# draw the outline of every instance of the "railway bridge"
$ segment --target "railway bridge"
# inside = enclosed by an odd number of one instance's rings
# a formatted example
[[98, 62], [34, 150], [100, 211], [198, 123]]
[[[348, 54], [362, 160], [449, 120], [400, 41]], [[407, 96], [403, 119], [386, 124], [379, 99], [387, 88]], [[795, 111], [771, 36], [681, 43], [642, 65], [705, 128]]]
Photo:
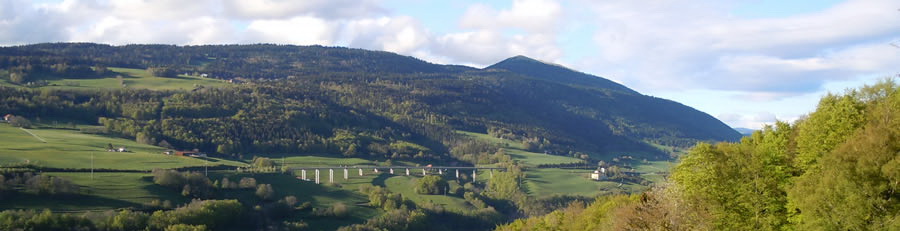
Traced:
[[[355, 170], [359, 176], [363, 176], [368, 172], [375, 174], [387, 173], [392, 174], [419, 175], [424, 176], [432, 174], [442, 175], [446, 173], [454, 172], [456, 178], [459, 178], [460, 171], [472, 171], [472, 178], [476, 180], [478, 171], [489, 171], [489, 177], [493, 177], [493, 170], [503, 171], [506, 168], [494, 167], [467, 167], [445, 166], [342, 166], [308, 167], [298, 166], [300, 167], [291, 167], [287, 169], [293, 172], [300, 171], [300, 179], [310, 181], [315, 181], [316, 185], [320, 183], [320, 171], [328, 170], [328, 177], [329, 183], [333, 183], [335, 169], [343, 171], [343, 177], [346, 181], [351, 176], [350, 172]], [[314, 174], [313, 180], [307, 177], [308, 170]], [[395, 170], [400, 171], [399, 173], [395, 173]]]

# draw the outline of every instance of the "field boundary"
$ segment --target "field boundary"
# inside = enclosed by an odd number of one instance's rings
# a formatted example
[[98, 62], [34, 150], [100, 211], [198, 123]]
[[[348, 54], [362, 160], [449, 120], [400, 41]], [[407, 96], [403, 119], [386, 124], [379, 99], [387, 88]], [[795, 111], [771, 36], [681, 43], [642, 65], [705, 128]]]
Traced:
[[47, 141], [39, 136], [24, 128], [19, 127], [21, 128], [20, 129], [24, 131], [37, 139], [44, 143], [47, 143]]

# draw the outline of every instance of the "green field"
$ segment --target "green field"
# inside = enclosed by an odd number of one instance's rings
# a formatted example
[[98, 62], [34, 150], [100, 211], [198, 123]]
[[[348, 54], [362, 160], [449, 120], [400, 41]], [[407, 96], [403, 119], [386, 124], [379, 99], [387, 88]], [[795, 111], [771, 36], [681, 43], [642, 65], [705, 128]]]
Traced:
[[173, 190], [152, 183], [152, 175], [143, 173], [93, 173], [95, 178], [91, 179], [91, 173], [44, 173], [46, 174], [61, 177], [69, 180], [76, 184], [82, 186], [83, 194], [73, 198], [40, 197], [29, 194], [15, 194], [13, 198], [5, 198], [0, 201], [0, 209], [51, 209], [55, 211], [68, 211], [72, 212], [97, 211], [129, 207], [137, 208], [155, 199], [161, 200], [168, 200], [177, 205], [190, 201]]
[[[421, 178], [416, 176], [393, 176], [385, 180], [385, 184], [388, 189], [393, 192], [402, 194], [404, 198], [409, 199], [420, 205], [425, 202], [429, 202], [443, 206], [445, 209], [460, 212], [476, 209], [472, 206], [461, 197], [450, 195], [446, 196], [442, 195], [425, 195], [419, 194], [414, 191], [417, 180]], [[453, 180], [447, 182], [450, 183], [451, 190], [460, 186]]]
[[[164, 148], [137, 143], [132, 140], [80, 133], [79, 131], [63, 129], [24, 129], [16, 128], [4, 123], [0, 125], [0, 163], [29, 163], [47, 167], [62, 168], [77, 168], [84, 169], [91, 168], [93, 158], [93, 167], [97, 169], [144, 170], [151, 170], [155, 168], [174, 168], [190, 166], [221, 165], [242, 166], [244, 163], [214, 158], [207, 158], [209, 162], [201, 159], [163, 155]], [[107, 152], [106, 148], [109, 143], [116, 147], [124, 146], [132, 152]]]
[[[183, 75], [173, 78], [157, 77], [150, 75], [145, 69], [117, 68], [108, 68], [113, 73], [104, 78], [69, 79], [43, 75], [39, 76], [33, 76], [32, 79], [40, 79], [48, 81], [50, 85], [41, 88], [66, 89], [115, 89], [132, 88], [158, 90], [174, 90], [178, 89], [187, 90], [193, 89], [197, 86], [212, 87], [228, 86], [228, 83], [222, 80]], [[2, 80], [0, 85], [16, 86], [6, 80]], [[116, 76], [122, 76], [125, 86], [122, 86]]]
[[[359, 158], [337, 157], [301, 154], [286, 154], [282, 155], [274, 154], [262, 154], [258, 156], [270, 158], [275, 162], [277, 166], [281, 166], [283, 161], [285, 166], [290, 167], [302, 167], [345, 166], [373, 166], [377, 165], [382, 166], [385, 163], [372, 160], [368, 160]], [[415, 166], [418, 164], [408, 161], [393, 161], [392, 166]]]
[[[370, 184], [376, 176], [371, 174], [362, 176], [353, 175], [347, 180], [343, 180], [342, 173], [335, 170], [335, 185], [326, 184], [327, 180], [327, 171], [322, 172], [321, 177], [323, 184], [316, 184], [311, 181], [303, 181], [294, 176], [281, 174], [242, 174], [219, 172], [210, 175], [213, 180], [219, 180], [226, 175], [232, 180], [237, 180], [243, 177], [253, 177], [261, 184], [271, 184], [275, 191], [276, 199], [291, 195], [297, 197], [301, 202], [311, 202], [314, 208], [326, 208], [338, 202], [346, 204], [350, 213], [347, 218], [340, 219], [329, 217], [314, 217], [307, 213], [301, 213], [295, 219], [307, 221], [313, 230], [334, 230], [341, 226], [353, 223], [362, 223], [367, 219], [378, 215], [382, 211], [367, 206], [368, 197], [358, 192], [358, 187], [363, 184]], [[255, 203], [259, 200], [255, 195], [253, 190], [228, 190], [221, 193], [220, 198], [234, 198], [245, 203]]]
[[670, 161], [633, 161], [632, 165], [635, 172], [640, 173], [642, 177], [650, 181], [655, 183], [659, 183], [663, 182], [668, 175], [672, 167], [677, 163]]
[[602, 194], [620, 192], [635, 192], [644, 190], [648, 187], [635, 184], [620, 184], [619, 182], [603, 181], [595, 181], [590, 179], [589, 175], [593, 170], [573, 169], [528, 169], [526, 172], [526, 180], [525, 185], [530, 195], [537, 196], [560, 195], [579, 195], [589, 197], [593, 197]]
[[480, 140], [491, 143], [496, 144], [505, 149], [506, 153], [510, 155], [514, 160], [518, 160], [526, 166], [536, 166], [540, 164], [556, 164], [582, 162], [584, 160], [566, 156], [561, 156], [525, 151], [522, 143], [510, 140], [493, 137], [487, 134], [461, 131], [456, 131], [459, 133]]

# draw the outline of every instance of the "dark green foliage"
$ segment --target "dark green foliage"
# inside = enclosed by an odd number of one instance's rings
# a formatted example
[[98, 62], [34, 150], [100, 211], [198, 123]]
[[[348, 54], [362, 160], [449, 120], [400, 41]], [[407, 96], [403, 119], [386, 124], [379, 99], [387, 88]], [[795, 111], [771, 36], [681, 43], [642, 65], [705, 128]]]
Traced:
[[252, 166], [258, 168], [266, 168], [273, 167], [275, 166], [275, 162], [270, 159], [271, 158], [261, 157], [254, 157], [252, 161]]
[[817, 110], [794, 124], [779, 122], [745, 137], [738, 143], [699, 144], [689, 151], [675, 168], [667, 184], [655, 186], [651, 191], [616, 204], [607, 204], [608, 198], [601, 198], [583, 211], [557, 211], [545, 216], [516, 221], [499, 229], [502, 230], [787, 230], [900, 230], [900, 202], [900, 154], [900, 91], [900, 87], [891, 79], [848, 92], [842, 95], [827, 95], [820, 102]]
[[148, 69], [147, 67], [147, 72], [154, 76], [159, 77], [168, 77], [172, 78], [177, 77], [178, 73], [175, 69], [168, 67], [149, 67]]
[[180, 190], [184, 196], [191, 196], [205, 198], [211, 197], [216, 187], [214, 186], [212, 181], [201, 173], [197, 172], [180, 172], [173, 170], [154, 169], [152, 172], [154, 183], [167, 187]]
[[242, 205], [236, 200], [194, 200], [189, 204], [170, 211], [157, 211], [153, 213], [149, 219], [150, 227], [158, 230], [162, 230], [172, 225], [180, 224], [193, 225], [202, 225], [214, 230], [228, 229], [230, 224], [234, 224], [241, 221], [240, 216], [243, 212]]
[[318, 208], [313, 210], [313, 214], [317, 216], [329, 217], [344, 218], [348, 216], [349, 212], [349, 208], [344, 203], [338, 202], [331, 206], [323, 209], [318, 209]]
[[88, 219], [67, 214], [55, 214], [48, 210], [43, 210], [43, 212], [7, 210], [0, 212], [0, 230], [41, 230], [56, 231], [79, 230], [95, 230], [93, 223]]
[[260, 199], [265, 200], [269, 200], [273, 198], [275, 194], [275, 192], [271, 185], [272, 184], [258, 184], [256, 190], [256, 194]]
[[111, 218], [110, 218], [107, 229], [111, 230], [120, 231], [141, 230], [147, 227], [149, 221], [150, 215], [146, 213], [127, 210], [123, 210]]
[[549, 64], [523, 56], [515, 56], [490, 66], [486, 69], [497, 69], [506, 70], [515, 73], [561, 83], [573, 85], [581, 87], [589, 87], [603, 89], [609, 89], [629, 93], [636, 93], [636, 92], [622, 85], [606, 79], [573, 70], [554, 64]]
[[0, 95], [0, 110], [32, 117], [65, 117], [88, 122], [100, 121], [112, 133], [149, 142], [164, 141], [180, 149], [198, 149], [223, 154], [266, 153], [326, 153], [345, 156], [404, 159], [429, 159], [434, 162], [461, 160], [471, 163], [491, 163], [497, 161], [487, 157], [497, 149], [472, 152], [452, 149], [468, 141], [455, 134], [455, 130], [489, 132], [525, 143], [534, 151], [560, 155], [572, 155], [577, 152], [599, 155], [623, 152], [643, 153], [647, 158], [668, 158], [666, 154], [644, 142], [686, 147], [699, 140], [733, 140], [741, 136], [711, 116], [674, 102], [645, 96], [601, 78], [538, 62], [504, 62], [489, 70], [432, 64], [395, 54], [343, 48], [266, 45], [192, 46], [139, 45], [117, 46], [77, 43], [0, 47], [0, 68], [25, 73], [38, 73], [60, 69], [82, 69], [93, 66], [144, 68], [164, 67], [180, 72], [205, 73], [215, 78], [231, 79], [236, 77], [266, 79], [223, 89], [208, 88], [191, 92], [110, 91], [106, 92], [48, 92], [40, 97], [34, 92], [4, 89]]
[[367, 220], [365, 224], [361, 224], [342, 227], [338, 230], [345, 231], [365, 231], [388, 230], [404, 231], [407, 230], [427, 230], [428, 228], [426, 221], [427, 218], [424, 212], [416, 210], [391, 210], [377, 217]]
[[59, 177], [43, 175], [36, 175], [25, 180], [25, 187], [26, 191], [42, 195], [72, 195], [80, 193], [80, 187], [70, 181]]
[[446, 193], [449, 187], [448, 183], [442, 177], [435, 175], [428, 175], [418, 180], [416, 185], [415, 192], [419, 194], [436, 195]]

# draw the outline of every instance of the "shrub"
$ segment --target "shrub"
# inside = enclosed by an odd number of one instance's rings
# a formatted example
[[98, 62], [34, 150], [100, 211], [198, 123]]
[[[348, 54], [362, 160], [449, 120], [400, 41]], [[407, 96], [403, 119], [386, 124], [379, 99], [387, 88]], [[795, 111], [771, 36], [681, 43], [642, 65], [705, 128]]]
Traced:
[[273, 198], [274, 196], [274, 190], [270, 184], [259, 184], [256, 190], [256, 194], [260, 199], [265, 200], [269, 200]]
[[240, 180], [239, 185], [240, 188], [248, 189], [252, 189], [257, 187], [257, 183], [255, 178], [251, 178], [245, 177]]
[[416, 193], [422, 194], [435, 195], [443, 193], [449, 186], [445, 180], [439, 176], [434, 175], [430, 175], [424, 177], [418, 181], [415, 189]]
[[37, 175], [27, 179], [25, 183], [25, 187], [27, 191], [43, 195], [70, 195], [79, 193], [80, 187], [68, 180], [58, 177], [42, 175]]

